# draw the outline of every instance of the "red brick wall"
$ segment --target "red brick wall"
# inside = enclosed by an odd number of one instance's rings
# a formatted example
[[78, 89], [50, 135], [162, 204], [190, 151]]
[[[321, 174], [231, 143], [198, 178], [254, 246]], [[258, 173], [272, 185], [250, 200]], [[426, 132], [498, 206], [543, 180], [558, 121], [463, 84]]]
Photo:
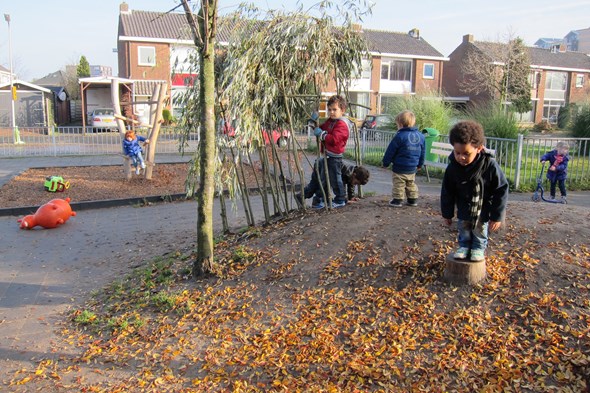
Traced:
[[[442, 61], [424, 60], [419, 59], [414, 62], [415, 66], [414, 85], [413, 89], [416, 94], [420, 94], [432, 92], [439, 93], [442, 85], [441, 77], [442, 67]], [[424, 79], [423, 75], [424, 73], [424, 64], [434, 64], [434, 79]]]
[[[585, 73], [573, 72], [568, 74], [570, 75], [569, 92], [570, 92], [568, 102], [575, 103], [587, 100], [590, 94], [590, 73]], [[578, 75], [584, 75], [584, 80], [583, 87], [576, 87], [576, 80]]]
[[[130, 42], [129, 44], [127, 53], [129, 54], [128, 63], [129, 75], [124, 76], [131, 79], [148, 80], [166, 80], [170, 85], [171, 81], [170, 70], [170, 53], [169, 44], [161, 43], [148, 43]], [[139, 59], [138, 52], [138, 46], [146, 46], [155, 47], [156, 53], [156, 66], [143, 66], [138, 64]]]

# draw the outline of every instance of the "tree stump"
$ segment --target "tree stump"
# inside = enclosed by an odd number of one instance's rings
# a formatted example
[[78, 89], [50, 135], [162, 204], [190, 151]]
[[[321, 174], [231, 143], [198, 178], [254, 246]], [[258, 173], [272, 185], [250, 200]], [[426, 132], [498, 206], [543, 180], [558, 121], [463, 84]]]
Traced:
[[453, 258], [453, 252], [446, 257], [445, 271], [443, 275], [444, 281], [457, 285], [462, 285], [466, 284], [471, 285], [477, 284], [486, 278], [486, 266], [485, 259], [477, 262], [473, 262], [466, 260], [461, 260]]

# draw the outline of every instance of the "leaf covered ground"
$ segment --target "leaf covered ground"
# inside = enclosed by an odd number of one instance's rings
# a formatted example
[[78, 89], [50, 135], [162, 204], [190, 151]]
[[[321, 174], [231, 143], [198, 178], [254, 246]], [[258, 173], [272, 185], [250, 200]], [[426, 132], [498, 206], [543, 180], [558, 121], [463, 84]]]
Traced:
[[[580, 392], [588, 388], [590, 371], [590, 254], [587, 238], [590, 229], [589, 210], [565, 205], [510, 202], [504, 231], [492, 235], [487, 262], [487, 280], [479, 286], [453, 287], [442, 280], [445, 257], [455, 246], [455, 230], [442, 226], [436, 197], [423, 197], [419, 208], [392, 209], [384, 197], [371, 197], [333, 212], [308, 211], [267, 227], [255, 228], [219, 240], [215, 249], [219, 269], [214, 276], [195, 281], [189, 274], [194, 257], [191, 245], [146, 263], [128, 276], [95, 293], [86, 305], [68, 314], [61, 327], [62, 342], [55, 344], [55, 355], [40, 362], [36, 369], [18, 370], [10, 382], [10, 388], [53, 391], [148, 392], [498, 392]], [[78, 356], [66, 356], [74, 349]]]

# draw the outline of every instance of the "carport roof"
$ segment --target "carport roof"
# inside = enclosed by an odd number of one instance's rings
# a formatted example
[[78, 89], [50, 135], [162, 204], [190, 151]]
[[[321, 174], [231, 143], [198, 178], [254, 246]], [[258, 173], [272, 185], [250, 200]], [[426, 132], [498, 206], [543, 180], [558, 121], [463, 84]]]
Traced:
[[[22, 87], [25, 87], [31, 90], [36, 90], [41, 91], [47, 93], [51, 93], [51, 90], [48, 89], [37, 85], [20, 80], [13, 80], [13, 85], [17, 85], [17, 89], [22, 89]], [[10, 82], [4, 84], [0, 84], [0, 90], [6, 90], [10, 89]]]

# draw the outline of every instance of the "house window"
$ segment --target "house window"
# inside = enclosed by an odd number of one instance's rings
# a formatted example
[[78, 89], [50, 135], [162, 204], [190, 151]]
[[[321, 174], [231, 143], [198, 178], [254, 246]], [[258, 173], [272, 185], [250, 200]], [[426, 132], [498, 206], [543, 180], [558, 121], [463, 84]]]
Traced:
[[543, 120], [546, 120], [555, 125], [558, 121], [558, 116], [560, 109], [565, 103], [564, 101], [559, 101], [545, 100], [543, 108]]
[[361, 67], [356, 69], [355, 74], [354, 74], [356, 78], [363, 79], [370, 79], [371, 77], [372, 61], [369, 59], [362, 59], [361, 63]]
[[576, 85], [574, 85], [578, 88], [580, 88], [584, 86], [584, 75], [582, 74], [577, 74], [576, 79]]
[[537, 71], [534, 71], [529, 74], [529, 83], [531, 87], [531, 89], [537, 89], [539, 85], [541, 78], [541, 72]]
[[156, 64], [156, 52], [154, 47], [139, 46], [138, 49], [138, 65], [147, 66], [155, 66]]
[[425, 63], [423, 67], [423, 78], [426, 79], [434, 79], [434, 64], [432, 63]]
[[547, 72], [546, 76], [545, 89], [545, 99], [552, 100], [565, 100], [566, 94], [567, 82], [568, 78], [567, 73], [563, 72]]
[[398, 81], [411, 81], [411, 72], [412, 62], [404, 60], [392, 60], [388, 61], [383, 61], [381, 67], [381, 79], [385, 80]]

